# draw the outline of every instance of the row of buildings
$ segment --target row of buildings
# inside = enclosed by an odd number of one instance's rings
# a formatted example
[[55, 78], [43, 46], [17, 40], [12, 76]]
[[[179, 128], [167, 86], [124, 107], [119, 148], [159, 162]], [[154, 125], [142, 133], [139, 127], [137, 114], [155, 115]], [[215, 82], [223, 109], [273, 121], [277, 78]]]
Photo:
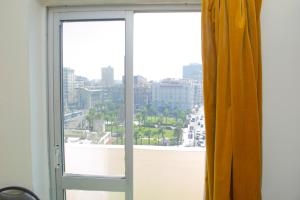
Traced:
[[[141, 76], [134, 76], [134, 106], [136, 110], [141, 109], [148, 105], [152, 105], [158, 109], [162, 109], [166, 108], [173, 109], [189, 110], [194, 106], [203, 104], [202, 79], [202, 66], [199, 64], [191, 64], [189, 65], [183, 66], [182, 77], [181, 79], [168, 78], [160, 81], [149, 81], [145, 78]], [[89, 81], [87, 78], [74, 75], [74, 70], [68, 68], [64, 68], [63, 72], [63, 89], [65, 110], [67, 111], [71, 109], [88, 109], [99, 103], [103, 103], [110, 102], [114, 104], [124, 104], [124, 85], [122, 81], [118, 82], [114, 80], [114, 73], [113, 68], [109, 66], [110, 67], [102, 68], [102, 74], [101, 81]]]

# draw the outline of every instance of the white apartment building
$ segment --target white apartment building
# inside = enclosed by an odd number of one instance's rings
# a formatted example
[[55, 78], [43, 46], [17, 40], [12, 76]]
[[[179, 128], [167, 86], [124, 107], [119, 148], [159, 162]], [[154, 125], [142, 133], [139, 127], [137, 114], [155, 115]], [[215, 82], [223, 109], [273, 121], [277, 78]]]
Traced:
[[191, 110], [194, 104], [194, 83], [192, 80], [178, 79], [164, 79], [163, 81], [157, 82], [152, 83], [151, 87], [152, 93], [152, 104], [153, 104], [160, 108], [167, 107], [171, 109], [176, 109], [176, 108], [184, 110]]

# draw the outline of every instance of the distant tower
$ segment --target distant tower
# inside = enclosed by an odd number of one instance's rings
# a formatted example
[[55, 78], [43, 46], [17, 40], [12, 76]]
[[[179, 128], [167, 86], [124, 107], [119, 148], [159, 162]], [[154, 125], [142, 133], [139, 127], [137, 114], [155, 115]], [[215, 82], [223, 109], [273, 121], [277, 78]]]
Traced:
[[108, 87], [112, 86], [113, 84], [114, 86], [114, 69], [110, 66], [102, 68], [102, 76], [101, 81], [103, 86]]
[[74, 103], [75, 99], [75, 92], [74, 87], [75, 79], [74, 70], [70, 68], [65, 68], [64, 66], [63, 71], [63, 93], [65, 109], [70, 106], [70, 104]]

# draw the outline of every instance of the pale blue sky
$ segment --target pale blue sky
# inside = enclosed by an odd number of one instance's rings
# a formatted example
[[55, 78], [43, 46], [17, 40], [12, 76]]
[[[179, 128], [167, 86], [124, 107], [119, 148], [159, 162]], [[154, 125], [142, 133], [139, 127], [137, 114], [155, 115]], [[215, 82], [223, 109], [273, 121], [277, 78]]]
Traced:
[[[192, 63], [202, 63], [201, 58], [201, 17], [200, 13], [139, 13], [134, 15], [134, 74], [143, 76], [150, 80], [158, 80], [169, 77], [172, 78], [181, 78], [182, 66]], [[63, 36], [63, 61], [64, 67], [69, 67], [75, 69], [75, 74], [85, 76], [90, 79], [101, 79], [101, 68], [110, 65], [115, 69], [115, 79], [119, 81], [124, 73], [125, 37], [125, 25], [123, 21], [106, 21], [98, 22], [94, 21], [92, 22], [80, 22], [64, 23]]]

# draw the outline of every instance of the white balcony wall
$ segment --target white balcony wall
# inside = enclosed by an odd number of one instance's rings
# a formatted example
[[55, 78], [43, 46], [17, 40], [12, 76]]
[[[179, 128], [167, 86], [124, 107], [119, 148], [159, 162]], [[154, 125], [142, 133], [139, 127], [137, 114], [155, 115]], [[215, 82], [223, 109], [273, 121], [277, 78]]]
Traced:
[[[150, 146], [135, 146], [134, 151], [134, 200], [180, 200], [184, 199], [193, 200], [198, 200], [203, 198], [204, 185], [205, 153], [197, 148], [162, 147]], [[68, 172], [99, 175], [103, 174], [115, 174], [121, 171], [124, 165], [124, 159], [121, 158], [124, 154], [124, 149], [119, 146], [98, 145], [66, 144], [65, 148], [66, 170]], [[97, 199], [98, 193], [89, 193], [91, 199], [84, 198], [85, 192], [70, 192], [70, 200], [90, 200]], [[109, 195], [101, 200], [117, 200], [114, 195], [114, 198]]]

